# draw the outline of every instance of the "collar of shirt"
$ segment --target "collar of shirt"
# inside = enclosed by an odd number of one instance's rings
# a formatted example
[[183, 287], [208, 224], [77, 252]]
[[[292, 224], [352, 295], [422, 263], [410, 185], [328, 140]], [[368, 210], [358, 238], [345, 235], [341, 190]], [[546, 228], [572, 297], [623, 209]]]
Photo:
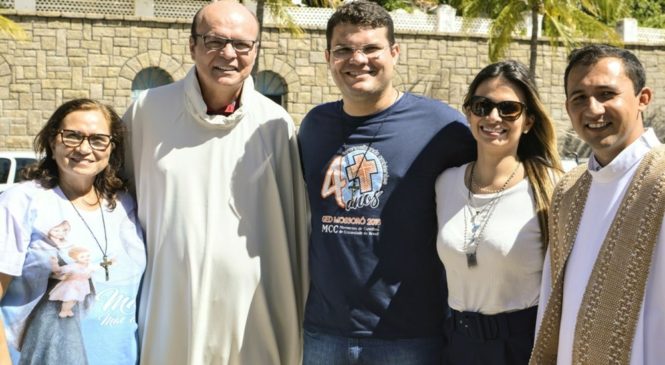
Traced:
[[228, 116], [232, 114], [236, 109], [237, 101], [233, 101], [232, 103], [226, 106], [221, 108], [218, 110], [212, 110], [208, 108], [207, 113], [209, 115], [221, 115]]
[[626, 172], [632, 167], [638, 164], [646, 153], [653, 148], [661, 144], [653, 129], [648, 127], [640, 137], [620, 152], [610, 163], [605, 166], [601, 166], [592, 154], [589, 159], [588, 164], [589, 171], [592, 173], [594, 180], [604, 181], [608, 179], [612, 180], [612, 176], [620, 175]]

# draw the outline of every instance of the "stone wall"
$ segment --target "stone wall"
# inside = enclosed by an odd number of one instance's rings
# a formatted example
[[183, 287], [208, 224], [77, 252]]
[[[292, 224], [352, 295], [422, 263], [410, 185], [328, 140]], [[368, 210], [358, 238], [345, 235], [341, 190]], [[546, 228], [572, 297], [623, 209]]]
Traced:
[[[28, 34], [28, 41], [16, 41], [0, 34], [0, 149], [26, 149], [31, 147], [33, 137], [56, 107], [64, 101], [76, 97], [92, 97], [111, 104], [122, 114], [131, 102], [131, 84], [138, 72], [149, 67], [159, 67], [176, 79], [181, 79], [192, 65], [188, 50], [189, 20], [143, 18], [132, 16], [66, 16], [56, 13], [31, 13], [3, 10], [0, 12], [23, 27]], [[452, 34], [401, 33], [396, 34], [401, 50], [395, 83], [400, 89], [430, 96], [459, 107], [466, 88], [477, 71], [488, 63], [486, 37]], [[307, 28], [304, 37], [298, 38], [268, 26], [264, 31], [259, 64], [259, 70], [269, 70], [281, 76], [286, 84], [285, 106], [298, 123], [309, 109], [320, 103], [338, 99], [339, 94], [330, 76], [324, 59], [325, 33], [323, 29]], [[577, 142], [568, 140], [566, 134], [569, 126], [564, 104], [562, 75], [566, 64], [564, 48], [554, 49], [545, 41], [538, 45], [539, 55], [537, 81], [541, 94], [553, 117], [560, 125], [560, 139], [565, 151], [579, 149]], [[647, 70], [648, 84], [654, 88], [656, 97], [647, 114], [647, 121], [660, 120], [665, 125], [665, 97], [660, 95], [665, 86], [665, 45], [632, 44], [627, 46], [639, 56]], [[506, 56], [528, 63], [528, 44], [526, 40], [517, 40]]]
[[[487, 39], [482, 37], [461, 37], [457, 35], [439, 35], [412, 33], [398, 33], [397, 38], [401, 51], [397, 67], [395, 84], [399, 89], [429, 96], [446, 102], [456, 107], [460, 107], [463, 96], [476, 73], [488, 63]], [[324, 102], [339, 99], [340, 95], [331, 78], [324, 58], [325, 34], [324, 30], [308, 29], [305, 38], [296, 38], [275, 29], [264, 30], [262, 54], [259, 63], [260, 69], [271, 70], [285, 77], [289, 88], [287, 107], [296, 120], [301, 120], [305, 113], [314, 105]], [[540, 60], [537, 75], [537, 82], [542, 96], [550, 107], [553, 117], [559, 121], [567, 120], [563, 104], [563, 84], [562, 75], [566, 65], [564, 52], [560, 49], [552, 50], [548, 43], [542, 43], [539, 47]], [[529, 46], [526, 41], [518, 41], [512, 47], [506, 56], [528, 64], [528, 54]]]
[[7, 16], [23, 27], [29, 36], [26, 41], [16, 41], [0, 35], [0, 149], [30, 149], [33, 138], [56, 107], [64, 101], [79, 97], [88, 97], [98, 99], [111, 104], [122, 114], [130, 102], [131, 84], [138, 71], [151, 66], [157, 66], [167, 71], [176, 79], [183, 77], [191, 63], [187, 45], [189, 22], [144, 22], [137, 19], [129, 21], [121, 16], [71, 18], [45, 14], [41, 16], [21, 15]]

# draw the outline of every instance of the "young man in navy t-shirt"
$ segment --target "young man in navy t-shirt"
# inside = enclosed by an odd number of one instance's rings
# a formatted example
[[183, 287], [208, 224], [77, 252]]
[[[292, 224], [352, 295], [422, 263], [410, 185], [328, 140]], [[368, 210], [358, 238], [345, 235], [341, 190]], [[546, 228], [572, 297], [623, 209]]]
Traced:
[[365, 364], [439, 364], [444, 343], [443, 325], [447, 310], [444, 272], [436, 252], [436, 235], [437, 227], [434, 184], [438, 175], [446, 168], [460, 165], [475, 158], [475, 145], [463, 115], [441, 102], [399, 91], [391, 84], [400, 49], [395, 42], [392, 18], [377, 4], [361, 0], [341, 6], [328, 21], [326, 59], [333, 78], [342, 93], [342, 100], [317, 106], [303, 120], [299, 132], [302, 160], [311, 209], [311, 232], [309, 255], [311, 283], [305, 316], [304, 364], [344, 364], [358, 362]]

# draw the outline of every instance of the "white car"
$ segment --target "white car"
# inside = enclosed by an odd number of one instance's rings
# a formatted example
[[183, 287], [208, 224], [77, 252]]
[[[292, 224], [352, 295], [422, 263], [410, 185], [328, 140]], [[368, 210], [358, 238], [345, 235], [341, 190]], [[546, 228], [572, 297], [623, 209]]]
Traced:
[[21, 180], [20, 173], [21, 169], [37, 160], [35, 153], [31, 151], [0, 151], [0, 193]]

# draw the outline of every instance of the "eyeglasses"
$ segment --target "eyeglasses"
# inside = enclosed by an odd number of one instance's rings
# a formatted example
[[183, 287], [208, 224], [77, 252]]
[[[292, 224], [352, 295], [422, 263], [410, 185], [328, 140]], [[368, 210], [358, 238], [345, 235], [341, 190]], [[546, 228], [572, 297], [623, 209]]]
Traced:
[[194, 36], [202, 38], [204, 47], [210, 51], [217, 51], [221, 50], [226, 47], [227, 44], [230, 43], [235, 51], [239, 53], [248, 53], [254, 46], [257, 41], [249, 40], [245, 40], [233, 39], [219, 36], [215, 35], [208, 35], [194, 34]]
[[468, 102], [464, 104], [464, 107], [470, 111], [475, 115], [479, 117], [486, 117], [496, 108], [500, 117], [504, 120], [511, 122], [517, 120], [522, 114], [527, 107], [524, 103], [517, 101], [503, 101], [496, 103], [488, 98], [480, 96], [472, 96]]
[[357, 48], [346, 46], [339, 46], [332, 49], [331, 52], [334, 58], [340, 60], [346, 60], [351, 58], [357, 52], [359, 52], [369, 59], [375, 59], [381, 56], [384, 51], [391, 46], [381, 46], [374, 44], [370, 44]]
[[101, 151], [105, 151], [111, 143], [113, 139], [112, 136], [104, 134], [93, 134], [86, 136], [81, 133], [81, 132], [73, 130], [64, 129], [58, 132], [61, 136], [62, 143], [66, 146], [74, 148], [79, 146], [87, 139], [91, 148], [95, 150]]

